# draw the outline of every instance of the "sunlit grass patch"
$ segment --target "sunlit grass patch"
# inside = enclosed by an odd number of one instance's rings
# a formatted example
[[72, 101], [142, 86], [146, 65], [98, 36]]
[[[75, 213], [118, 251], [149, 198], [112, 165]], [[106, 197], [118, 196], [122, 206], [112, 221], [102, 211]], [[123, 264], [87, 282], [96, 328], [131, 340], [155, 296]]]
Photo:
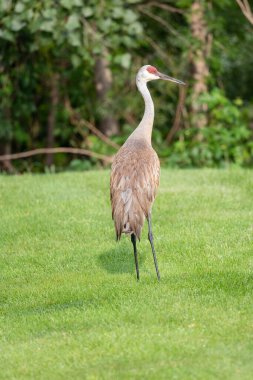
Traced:
[[161, 277], [158, 284], [145, 226], [138, 249], [140, 254], [140, 283], [136, 282], [134, 261], [131, 243], [126, 236], [116, 244], [109, 202], [109, 172], [64, 173], [59, 175], [0, 177], [0, 205], [1, 337], [0, 379], [160, 379], [251, 379], [253, 370], [252, 299], [253, 175], [252, 171], [242, 170], [221, 171], [215, 170], [162, 170], [160, 189], [153, 210], [153, 229]]

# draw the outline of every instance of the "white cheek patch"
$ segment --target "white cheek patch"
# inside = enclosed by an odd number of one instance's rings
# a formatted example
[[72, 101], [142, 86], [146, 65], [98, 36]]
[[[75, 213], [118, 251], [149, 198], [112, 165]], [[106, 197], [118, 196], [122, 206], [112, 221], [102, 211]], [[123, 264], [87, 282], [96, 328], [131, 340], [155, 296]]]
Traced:
[[143, 79], [147, 81], [159, 79], [159, 77], [157, 75], [150, 73], [146, 71], [143, 73]]

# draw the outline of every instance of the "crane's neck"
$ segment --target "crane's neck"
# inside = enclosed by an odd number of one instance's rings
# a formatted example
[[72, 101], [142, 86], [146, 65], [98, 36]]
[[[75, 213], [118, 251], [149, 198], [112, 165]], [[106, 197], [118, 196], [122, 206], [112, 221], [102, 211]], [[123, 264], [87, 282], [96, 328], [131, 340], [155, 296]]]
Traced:
[[135, 130], [130, 137], [134, 137], [136, 139], [145, 139], [151, 146], [151, 138], [153, 126], [154, 118], [154, 106], [152, 98], [148, 89], [147, 86], [146, 82], [139, 80], [138, 79], [136, 83], [139, 90], [143, 97], [145, 104], [145, 109], [143, 117], [139, 125]]

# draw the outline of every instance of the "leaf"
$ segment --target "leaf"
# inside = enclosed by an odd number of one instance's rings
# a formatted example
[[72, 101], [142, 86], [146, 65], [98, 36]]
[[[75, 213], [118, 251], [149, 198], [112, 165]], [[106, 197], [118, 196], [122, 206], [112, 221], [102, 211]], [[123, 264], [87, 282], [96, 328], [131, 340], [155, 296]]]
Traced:
[[8, 41], [13, 42], [15, 40], [14, 36], [11, 32], [6, 29], [0, 29], [0, 38], [4, 39]]
[[78, 7], [82, 7], [83, 5], [83, 1], [81, 0], [73, 0], [73, 4]]
[[81, 42], [80, 35], [77, 33], [71, 33], [70, 35], [69, 33], [68, 40], [71, 46], [76, 47], [77, 47], [81, 46]]
[[69, 10], [74, 6], [74, 1], [72, 0], [60, 0], [60, 4], [65, 8]]
[[13, 31], [18, 31], [22, 29], [25, 25], [26, 24], [22, 21], [18, 19], [13, 19], [11, 22], [10, 29]]
[[84, 5], [82, 0], [60, 0], [60, 4], [65, 8], [69, 10], [75, 7], [82, 7]]
[[127, 53], [120, 55], [116, 56], [115, 61], [115, 62], [119, 64], [124, 68], [126, 69], [130, 67], [131, 61], [131, 55], [128, 53]]
[[80, 23], [79, 16], [75, 14], [74, 14], [69, 17], [65, 26], [68, 31], [72, 31], [79, 28], [80, 27]]
[[42, 13], [43, 17], [49, 19], [54, 19], [56, 17], [57, 13], [56, 9], [50, 8], [49, 9], [45, 9]]
[[93, 15], [93, 13], [94, 13], [92, 8], [90, 7], [87, 7], [83, 8], [82, 12], [83, 16], [87, 18]]
[[35, 43], [31, 43], [29, 46], [29, 50], [30, 52], [34, 52], [38, 50], [39, 48], [37, 44], [38, 43], [33, 42]]
[[99, 25], [100, 28], [103, 32], [108, 33], [110, 30], [112, 26], [113, 22], [111, 19], [107, 18], [108, 19], [101, 19]]
[[33, 9], [28, 9], [26, 12], [26, 19], [32, 20], [31, 19], [33, 18], [34, 14], [34, 13]]
[[23, 3], [21, 2], [17, 2], [14, 9], [16, 13], [22, 13], [24, 11], [25, 7]]
[[134, 35], [141, 34], [143, 31], [142, 25], [138, 22], [135, 22], [131, 24], [131, 27], [129, 31], [129, 34]]
[[112, 14], [113, 18], [117, 19], [125, 17], [124, 16], [125, 10], [121, 7], [114, 7], [112, 11]]
[[234, 100], [234, 104], [237, 106], [242, 106], [243, 104], [243, 102], [241, 98], [237, 98]]
[[82, 61], [80, 57], [78, 55], [74, 54], [71, 55], [71, 60], [72, 64], [75, 68], [81, 65]]
[[125, 22], [130, 24], [137, 20], [138, 16], [131, 10], [126, 10], [124, 13], [124, 20]]
[[51, 20], [47, 20], [43, 22], [40, 25], [39, 29], [42, 31], [48, 32], [52, 32], [53, 31], [55, 26], [55, 22]]
[[10, 10], [12, 6], [12, 1], [10, 0], [2, 0], [1, 3], [1, 11], [3, 12], [10, 11]]

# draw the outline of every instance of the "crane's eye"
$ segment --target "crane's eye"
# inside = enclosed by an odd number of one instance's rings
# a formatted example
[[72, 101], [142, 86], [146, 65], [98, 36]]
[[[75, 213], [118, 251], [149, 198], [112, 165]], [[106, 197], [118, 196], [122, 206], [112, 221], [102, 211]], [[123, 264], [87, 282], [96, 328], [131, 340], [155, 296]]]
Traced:
[[147, 69], [148, 72], [152, 74], [157, 74], [158, 71], [157, 70], [154, 66], [148, 66]]

